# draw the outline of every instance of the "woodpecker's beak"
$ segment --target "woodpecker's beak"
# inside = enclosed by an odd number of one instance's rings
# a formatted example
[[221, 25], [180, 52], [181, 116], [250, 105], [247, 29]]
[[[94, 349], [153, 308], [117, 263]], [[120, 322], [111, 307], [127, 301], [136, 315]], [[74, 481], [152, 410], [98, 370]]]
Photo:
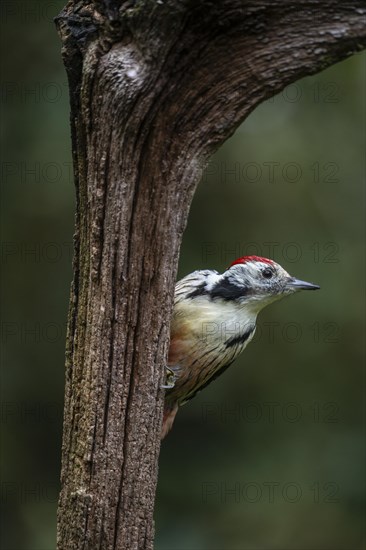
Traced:
[[320, 289], [320, 286], [307, 282], [294, 278], [290, 278], [286, 283], [286, 289], [293, 290], [315, 290]]

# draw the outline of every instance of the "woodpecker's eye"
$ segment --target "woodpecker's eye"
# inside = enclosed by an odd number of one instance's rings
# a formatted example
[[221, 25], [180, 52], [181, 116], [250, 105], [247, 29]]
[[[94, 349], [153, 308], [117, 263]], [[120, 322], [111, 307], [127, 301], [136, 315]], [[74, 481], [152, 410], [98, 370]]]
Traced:
[[268, 279], [272, 278], [273, 274], [273, 271], [269, 268], [267, 268], [262, 271], [262, 273], [263, 277], [267, 279]]

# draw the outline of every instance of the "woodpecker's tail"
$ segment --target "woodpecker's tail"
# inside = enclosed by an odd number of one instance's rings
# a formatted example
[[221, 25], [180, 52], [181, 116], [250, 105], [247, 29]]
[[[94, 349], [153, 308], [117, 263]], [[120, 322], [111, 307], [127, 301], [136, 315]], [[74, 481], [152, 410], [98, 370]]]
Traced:
[[170, 405], [165, 405], [163, 417], [163, 422], [162, 426], [161, 439], [164, 439], [167, 434], [170, 430], [173, 424], [176, 415], [178, 410], [178, 405], [176, 404], [168, 404]]

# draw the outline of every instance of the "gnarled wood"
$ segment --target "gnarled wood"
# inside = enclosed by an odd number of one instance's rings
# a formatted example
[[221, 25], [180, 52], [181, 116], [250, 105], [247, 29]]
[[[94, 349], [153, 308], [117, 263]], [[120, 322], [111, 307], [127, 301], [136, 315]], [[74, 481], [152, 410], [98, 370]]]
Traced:
[[70, 0], [57, 20], [70, 87], [72, 140], [77, 196], [74, 273], [71, 296], [66, 359], [66, 382], [61, 491], [58, 524], [58, 550], [89, 549], [128, 550], [153, 548], [153, 517], [162, 413], [164, 368], [169, 337], [169, 324], [180, 243], [193, 194], [207, 157], [230, 135], [255, 106], [296, 79], [318, 71], [366, 46], [366, 2], [300, 1], [275, 0], [256, 3], [234, 0], [216, 2], [176, 1]]

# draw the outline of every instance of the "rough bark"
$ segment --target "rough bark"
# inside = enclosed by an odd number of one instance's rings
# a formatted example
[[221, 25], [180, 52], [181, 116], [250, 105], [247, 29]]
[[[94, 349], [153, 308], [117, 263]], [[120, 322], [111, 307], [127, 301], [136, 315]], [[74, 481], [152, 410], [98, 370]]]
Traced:
[[243, 1], [143, 0], [70, 0], [57, 19], [70, 86], [72, 140], [77, 200], [74, 271], [70, 306], [66, 358], [66, 384], [61, 489], [58, 520], [58, 546], [59, 550], [88, 549], [152, 549], [154, 533], [153, 518], [162, 415], [164, 368], [169, 337], [169, 324], [180, 243], [193, 193], [209, 155], [230, 135], [255, 106], [300, 77], [312, 74], [366, 46], [366, 2], [300, 1], [275, 0], [253, 3]]

